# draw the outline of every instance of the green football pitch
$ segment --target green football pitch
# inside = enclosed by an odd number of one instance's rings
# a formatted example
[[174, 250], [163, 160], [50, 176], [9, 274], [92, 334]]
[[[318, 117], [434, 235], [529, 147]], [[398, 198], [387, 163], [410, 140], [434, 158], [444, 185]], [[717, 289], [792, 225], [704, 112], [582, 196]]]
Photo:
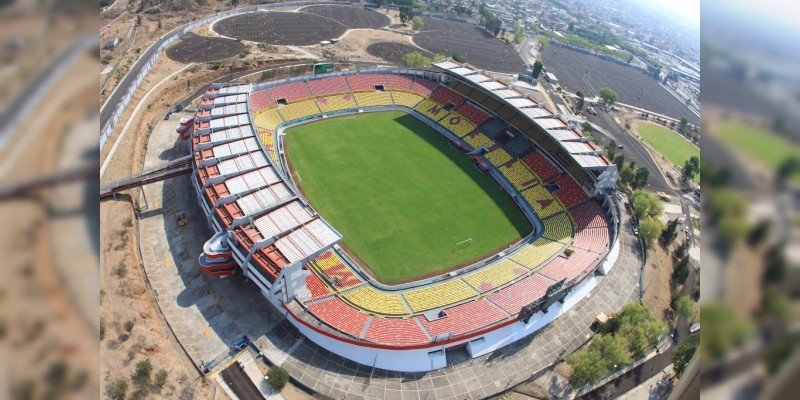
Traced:
[[[649, 124], [640, 124], [638, 130], [644, 140], [651, 144], [656, 150], [677, 166], [683, 167], [686, 161], [693, 156], [700, 157], [700, 152], [699, 148], [683, 138], [678, 133], [657, 125]], [[694, 178], [699, 182], [700, 177], [698, 175]]]
[[285, 133], [285, 146], [294, 177], [312, 206], [343, 235], [345, 244], [372, 272], [377, 279], [386, 283], [395, 283], [437, 273], [486, 255], [527, 234], [531, 228], [522, 212], [503, 191], [492, 177], [477, 170], [469, 157], [451, 147], [440, 134], [415, 118], [402, 112], [381, 112], [340, 117], [291, 128]]

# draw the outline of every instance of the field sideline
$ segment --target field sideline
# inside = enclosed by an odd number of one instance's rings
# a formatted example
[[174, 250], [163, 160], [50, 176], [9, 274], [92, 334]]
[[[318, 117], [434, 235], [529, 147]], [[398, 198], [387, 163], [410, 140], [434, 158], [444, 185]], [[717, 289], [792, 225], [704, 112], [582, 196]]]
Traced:
[[[443, 271], [483, 256], [514, 241], [530, 231], [529, 223], [521, 211], [503, 191], [492, 177], [477, 170], [469, 157], [451, 147], [440, 134], [417, 119], [402, 112], [382, 112], [330, 119], [289, 129], [284, 139], [288, 157], [300, 187], [316, 210], [344, 236], [344, 244], [362, 260], [379, 280], [386, 283], [396, 283]], [[472, 238], [470, 245], [457, 250], [455, 243]]]

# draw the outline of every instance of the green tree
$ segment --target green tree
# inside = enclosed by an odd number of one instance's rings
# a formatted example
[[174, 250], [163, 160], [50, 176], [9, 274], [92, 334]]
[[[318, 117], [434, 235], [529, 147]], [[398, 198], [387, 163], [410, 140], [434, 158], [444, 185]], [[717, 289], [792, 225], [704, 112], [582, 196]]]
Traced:
[[576, 110], [581, 111], [585, 104], [585, 102], [584, 98], [580, 97], [577, 99], [576, 106]]
[[670, 221], [662, 232], [659, 238], [659, 243], [660, 241], [661, 246], [666, 248], [668, 246], [676, 239], [677, 235], [677, 229], [679, 221], [677, 218]]
[[159, 369], [156, 373], [155, 375], [154, 386], [160, 388], [164, 386], [166, 382], [168, 377], [168, 373], [167, 371], [163, 369]]
[[404, 65], [408, 67], [417, 68], [429, 68], [431, 65], [431, 59], [422, 55], [422, 54], [416, 51], [404, 55], [401, 60]]
[[593, 128], [590, 122], [586, 121], [587, 122], [582, 123], [581, 127], [582, 131], [584, 134], [588, 134], [592, 132]]
[[685, 254], [675, 259], [673, 272], [672, 275], [672, 279], [675, 284], [682, 285], [686, 282], [689, 274], [690, 262], [688, 254]]
[[283, 368], [278, 366], [271, 366], [268, 372], [268, 381], [270, 385], [274, 388], [279, 391], [283, 389], [283, 388], [289, 380], [289, 375], [287, 371]]
[[538, 78], [541, 73], [544, 66], [543, 65], [541, 61], [537, 60], [538, 61], [535, 61], [533, 66], [532, 75], [534, 79], [538, 79]]
[[680, 118], [680, 122], [679, 129], [683, 133], [688, 125], [688, 119], [684, 116]]
[[640, 221], [639, 226], [640, 235], [648, 247], [652, 245], [655, 239], [659, 237], [663, 230], [663, 224], [656, 218], [649, 217]]
[[541, 35], [537, 37], [537, 40], [539, 44], [540, 50], [544, 50], [549, 44], [549, 37], [542, 35]]
[[699, 157], [693, 155], [690, 159], [685, 161], [682, 171], [682, 175], [684, 179], [688, 180], [689, 179], [694, 179], [694, 178], [700, 170]]
[[702, 363], [717, 359], [733, 348], [740, 345], [756, 331], [753, 323], [736, 313], [732, 308], [722, 303], [704, 303], [701, 308], [701, 321], [703, 328], [699, 334], [703, 345], [699, 347], [700, 351], [700, 359]]
[[593, 340], [591, 346], [599, 352], [604, 362], [607, 370], [611, 372], [624, 366], [630, 364], [632, 360], [628, 351], [626, 342], [624, 337], [615, 335], [598, 335]]
[[628, 345], [629, 349], [634, 355], [634, 357], [639, 358], [645, 354], [648, 349], [653, 347], [657, 344], [660, 337], [666, 333], [668, 328], [664, 322], [656, 319], [644, 305], [637, 303], [629, 303], [623, 307], [623, 309], [618, 318], [620, 319], [620, 328], [617, 334], [624, 336]]
[[420, 31], [425, 25], [425, 24], [421, 17], [417, 16], [414, 16], [411, 20], [412, 25], [412, 29], [416, 31]]
[[460, 53], [456, 52], [454, 52], [451, 56], [455, 61], [463, 63], [464, 62], [466, 62], [466, 60], [464, 56]]
[[620, 173], [620, 179], [623, 184], [630, 184], [634, 181], [635, 177], [635, 171], [628, 166], [630, 165], [626, 165], [620, 170], [619, 175]]
[[583, 92], [579, 90], [576, 92], [576, 96], [580, 98], [584, 98], [585, 96]]
[[642, 188], [646, 185], [649, 178], [649, 170], [645, 167], [639, 167], [636, 171], [634, 180], [632, 185], [634, 189], [638, 189]]
[[673, 299], [672, 309], [678, 314], [686, 318], [690, 318], [692, 314], [692, 302], [688, 295], [684, 295]]
[[613, 105], [618, 99], [618, 94], [613, 90], [607, 87], [603, 87], [598, 92], [598, 96], [604, 100], [608, 105]]
[[399, 9], [399, 17], [401, 21], [402, 24], [406, 24], [409, 20], [411, 20], [414, 15], [413, 9], [412, 6], [400, 6]]
[[524, 26], [518, 23], [514, 23], [514, 42], [515, 44], [519, 44], [523, 42], [525, 38], [526, 34]]
[[682, 343], [672, 355], [673, 368], [677, 378], [680, 378], [684, 372], [689, 362], [693, 356], [699, 344], [699, 335], [693, 333], [686, 342]]
[[590, 349], [580, 352], [572, 353], [567, 357], [566, 361], [573, 369], [573, 374], [570, 379], [570, 383], [573, 387], [577, 388], [589, 383], [593, 383], [599, 381], [605, 374], [605, 365], [599, 352]]
[[642, 190], [635, 190], [632, 201], [635, 215], [638, 218], [642, 218], [646, 216], [653, 217], [659, 216], [663, 211], [663, 205], [659, 198], [653, 193]]

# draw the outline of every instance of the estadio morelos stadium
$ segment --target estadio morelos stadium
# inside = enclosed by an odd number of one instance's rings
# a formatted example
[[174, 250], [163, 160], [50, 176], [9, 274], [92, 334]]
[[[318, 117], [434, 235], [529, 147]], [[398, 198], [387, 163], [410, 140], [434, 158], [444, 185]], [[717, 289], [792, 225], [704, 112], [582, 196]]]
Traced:
[[[252, 85], [215, 83], [203, 96], [194, 118], [185, 119], [178, 132], [191, 143], [194, 161], [193, 184], [208, 223], [217, 234], [206, 242], [199, 263], [209, 275], [222, 277], [241, 273], [258, 286], [263, 295], [305, 336], [327, 350], [361, 364], [396, 371], [427, 371], [445, 367], [447, 350], [464, 348], [471, 357], [478, 357], [536, 332], [578, 303], [596, 286], [595, 275], [609, 273], [618, 255], [619, 212], [611, 194], [618, 175], [615, 165], [573, 124], [518, 89], [465, 64], [448, 59], [434, 64], [435, 71], [411, 69], [376, 69], [312, 74]], [[522, 222], [510, 229], [516, 214]], [[432, 188], [428, 179], [441, 179]]]

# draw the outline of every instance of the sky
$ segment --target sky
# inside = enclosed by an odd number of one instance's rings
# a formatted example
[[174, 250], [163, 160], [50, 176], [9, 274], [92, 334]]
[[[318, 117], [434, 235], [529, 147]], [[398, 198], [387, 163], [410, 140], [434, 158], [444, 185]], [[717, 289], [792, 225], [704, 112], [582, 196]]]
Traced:
[[690, 22], [696, 24], [700, 22], [700, 0], [643, 0], [655, 7], [683, 18], [685, 18]]

